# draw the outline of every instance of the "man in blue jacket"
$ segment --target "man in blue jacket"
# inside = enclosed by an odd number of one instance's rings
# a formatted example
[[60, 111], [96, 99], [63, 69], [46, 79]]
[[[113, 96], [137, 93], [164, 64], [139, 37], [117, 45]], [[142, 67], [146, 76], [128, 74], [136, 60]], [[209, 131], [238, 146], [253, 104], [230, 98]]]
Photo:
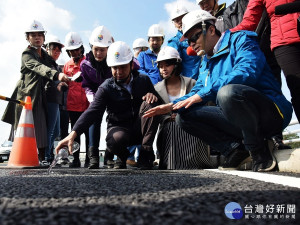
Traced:
[[164, 41], [164, 32], [162, 28], [159, 24], [153, 24], [148, 30], [148, 35], [149, 49], [139, 54], [137, 59], [138, 59], [140, 66], [140, 70], [138, 71], [142, 74], [148, 75], [153, 85], [157, 84], [158, 82], [162, 80], [159, 73], [159, 69], [158, 69], [156, 60], [159, 52]]
[[168, 46], [170, 46], [176, 49], [179, 53], [182, 60], [182, 75], [188, 77], [190, 77], [196, 80], [198, 79], [199, 69], [200, 63], [202, 58], [196, 55], [188, 55], [187, 52], [188, 44], [186, 40], [181, 42], [180, 40], [182, 36], [182, 17], [188, 13], [188, 11], [185, 7], [181, 6], [177, 6], [173, 12], [172, 11], [171, 18], [173, 23], [176, 29], [178, 29], [177, 35], [168, 40]]
[[[279, 133], [289, 124], [292, 114], [292, 106], [283, 95], [279, 84], [275, 79], [256, 40], [255, 32], [242, 31], [231, 33], [228, 29], [222, 36], [214, 24], [216, 19], [207, 12], [202, 10], [197, 10], [187, 14], [183, 19], [183, 36], [188, 39], [189, 45], [199, 54], [204, 54], [200, 67], [200, 73], [196, 84], [190, 93], [176, 100], [171, 104], [160, 106], [146, 112], [144, 116], [148, 117], [164, 113], [173, 110], [178, 110], [176, 121], [185, 131], [200, 138], [215, 149], [227, 156], [223, 168], [238, 168], [251, 154], [252, 162], [252, 170], [260, 172], [273, 170], [276, 165], [276, 161], [267, 145], [266, 140]], [[217, 106], [210, 106], [204, 105], [210, 101], [216, 102]]]

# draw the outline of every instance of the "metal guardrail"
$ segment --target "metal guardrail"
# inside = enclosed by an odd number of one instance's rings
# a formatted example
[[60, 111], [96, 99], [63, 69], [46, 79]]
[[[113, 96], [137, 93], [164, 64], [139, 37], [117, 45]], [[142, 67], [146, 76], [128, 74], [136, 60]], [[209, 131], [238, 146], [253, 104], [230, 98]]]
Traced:
[[[283, 132], [283, 135], [295, 134], [299, 134], [300, 133], [300, 129], [294, 129], [296, 130], [289, 131], [287, 130]], [[295, 143], [300, 142], [300, 138], [294, 138], [296, 139], [287, 140], [283, 140], [283, 143], [286, 144]], [[298, 120], [292, 120], [288, 126], [289, 127], [295, 125], [299, 125], [299, 124]]]

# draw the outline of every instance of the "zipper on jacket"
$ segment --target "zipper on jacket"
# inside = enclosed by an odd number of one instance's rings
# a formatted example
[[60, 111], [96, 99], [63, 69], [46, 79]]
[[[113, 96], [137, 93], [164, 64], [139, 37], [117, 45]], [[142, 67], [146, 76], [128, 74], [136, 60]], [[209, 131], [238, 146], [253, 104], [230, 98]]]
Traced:
[[209, 70], [208, 73], [205, 79], [205, 88], [207, 86], [207, 82], [210, 72]]
[[[131, 104], [132, 118], [133, 123], [134, 121], [134, 116], [133, 101], [133, 96], [127, 89], [120, 85], [118, 85], [118, 86], [130, 95]], [[131, 91], [133, 89], [132, 87]], [[132, 86], [133, 88], [133, 85]]]

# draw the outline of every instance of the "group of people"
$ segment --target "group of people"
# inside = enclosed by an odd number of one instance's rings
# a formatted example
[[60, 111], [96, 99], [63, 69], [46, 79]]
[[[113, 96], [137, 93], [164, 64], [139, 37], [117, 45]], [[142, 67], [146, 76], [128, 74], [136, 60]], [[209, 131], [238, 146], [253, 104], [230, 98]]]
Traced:
[[[179, 32], [167, 42], [167, 46], [162, 47], [165, 36], [162, 27], [158, 24], [153, 24], [148, 31], [148, 41], [141, 38], [134, 41], [132, 50], [125, 42], [115, 41], [109, 30], [104, 26], [95, 27], [89, 40], [91, 50], [85, 55], [82, 41], [78, 33], [73, 32], [67, 33], [64, 45], [56, 38], [47, 41], [44, 49], [45, 31], [41, 23], [35, 20], [25, 32], [29, 45], [22, 54], [21, 78], [18, 82], [11, 98], [22, 99], [28, 95], [32, 97], [36, 137], [40, 160], [52, 161], [54, 139], [60, 134], [62, 139], [56, 148], [57, 153], [62, 146], [69, 146], [70, 152], [74, 141], [80, 142], [80, 135], [85, 133], [87, 154], [84, 165], [91, 169], [99, 169], [99, 152], [100, 128], [104, 112], [107, 111], [106, 162], [109, 168], [124, 169], [129, 165], [136, 166], [141, 169], [152, 169], [155, 158], [153, 147], [157, 129], [157, 151], [160, 169], [185, 169], [212, 168], [209, 158], [210, 151], [218, 152], [225, 156], [225, 160], [219, 169], [237, 169], [247, 162], [252, 162], [252, 171], [272, 171], [276, 166], [276, 161], [268, 144], [268, 140], [273, 140], [277, 146], [282, 145], [282, 130], [289, 124], [292, 114], [292, 105], [282, 94], [280, 81], [274, 72], [279, 64], [284, 73], [291, 92], [293, 106], [298, 120], [300, 116], [298, 106], [298, 88], [300, 76], [300, 38], [297, 32], [297, 20], [300, 15], [296, 13], [280, 16], [274, 16], [274, 6], [295, 0], [279, 1], [271, 5], [261, 0], [250, 0], [242, 21], [230, 14], [235, 22], [231, 27], [227, 27], [225, 15], [229, 8], [224, 4], [218, 5], [218, 0], [196, 0], [200, 8], [190, 12], [183, 6], [178, 6], [171, 15], [171, 20]], [[273, 63], [265, 59], [267, 54], [260, 46], [255, 31], [264, 10], [268, 13], [265, 19], [271, 21], [269, 54], [273, 54], [278, 63]], [[13, 125], [14, 130], [17, 126], [22, 107], [9, 102], [2, 120]], [[71, 58], [61, 70], [56, 62], [63, 46]], [[78, 150], [70, 167], [81, 167]], [[139, 149], [137, 163], [133, 157], [135, 148]], [[67, 135], [66, 126], [70, 120], [72, 131]], [[115, 154], [117, 159], [113, 160]]]

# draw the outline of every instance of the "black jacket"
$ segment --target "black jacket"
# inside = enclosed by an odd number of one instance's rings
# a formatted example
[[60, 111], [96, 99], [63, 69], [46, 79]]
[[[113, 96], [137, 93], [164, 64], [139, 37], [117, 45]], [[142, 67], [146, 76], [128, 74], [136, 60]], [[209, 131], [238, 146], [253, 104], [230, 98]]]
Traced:
[[236, 26], [242, 21], [244, 13], [247, 7], [248, 3], [249, 0], [237, 0], [227, 7], [223, 13], [224, 29], [224, 31], [228, 29], [230, 29]]
[[135, 73], [133, 74], [132, 89], [132, 94], [129, 93], [127, 89], [124, 88], [116, 83], [113, 77], [108, 79], [100, 86], [95, 95], [95, 99], [90, 105], [88, 109], [82, 114], [72, 129], [79, 135], [89, 128], [90, 125], [95, 121], [102, 118], [106, 109], [108, 114], [107, 121], [107, 128], [114, 126], [121, 126], [127, 128], [131, 128], [136, 120], [139, 118], [139, 113], [140, 107], [143, 101], [142, 97], [148, 93], [152, 93], [158, 97], [159, 96], [155, 90], [151, 81], [148, 76]]

